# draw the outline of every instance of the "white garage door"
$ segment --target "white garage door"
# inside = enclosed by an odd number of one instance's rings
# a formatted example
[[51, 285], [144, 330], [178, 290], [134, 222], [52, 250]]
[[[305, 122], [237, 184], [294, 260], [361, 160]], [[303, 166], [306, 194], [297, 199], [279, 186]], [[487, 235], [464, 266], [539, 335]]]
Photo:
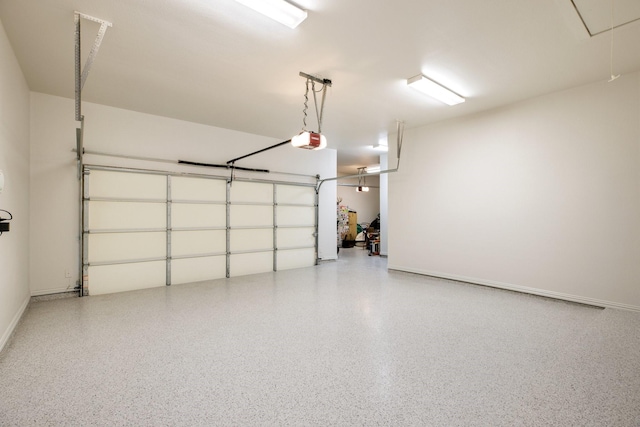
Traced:
[[310, 184], [244, 181], [236, 180], [230, 183], [226, 178], [149, 173], [111, 168], [87, 167], [84, 174], [83, 263], [83, 295], [94, 295], [311, 266], [316, 263], [316, 196], [314, 186]]

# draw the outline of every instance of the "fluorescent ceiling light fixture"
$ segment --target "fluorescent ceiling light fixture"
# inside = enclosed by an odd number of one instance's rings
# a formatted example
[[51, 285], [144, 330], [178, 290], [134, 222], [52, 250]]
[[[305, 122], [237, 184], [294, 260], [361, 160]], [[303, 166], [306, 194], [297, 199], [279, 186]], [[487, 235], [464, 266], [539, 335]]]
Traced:
[[235, 0], [238, 2], [292, 29], [296, 28], [297, 26], [307, 18], [308, 14], [306, 10], [303, 10], [284, 0]]
[[407, 80], [408, 85], [412, 88], [449, 105], [454, 105], [465, 102], [465, 98], [455, 93], [441, 85], [429, 79], [423, 75], [418, 75]]
[[371, 165], [366, 167], [366, 172], [369, 173], [376, 173], [381, 171], [380, 165], [378, 164], [374, 165]]

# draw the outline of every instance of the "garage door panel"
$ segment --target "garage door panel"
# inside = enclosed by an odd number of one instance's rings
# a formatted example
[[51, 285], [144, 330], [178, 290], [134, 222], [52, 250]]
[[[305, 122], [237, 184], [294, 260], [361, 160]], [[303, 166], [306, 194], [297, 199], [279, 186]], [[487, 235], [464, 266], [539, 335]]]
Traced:
[[256, 230], [231, 230], [230, 235], [230, 246], [231, 252], [257, 250], [273, 250], [273, 229], [258, 229]]
[[232, 205], [230, 208], [230, 219], [231, 227], [249, 227], [254, 226], [258, 227], [265, 226], [269, 227], [273, 225], [273, 206], [268, 206]]
[[186, 177], [171, 177], [171, 196], [173, 200], [226, 202], [226, 181], [218, 179], [209, 179]]
[[277, 224], [280, 226], [310, 226], [315, 224], [315, 209], [312, 207], [303, 207], [281, 206], [277, 206]]
[[152, 233], [121, 233], [89, 234], [88, 239], [89, 249], [88, 253], [89, 257], [89, 263], [114, 261], [135, 260], [164, 257], [166, 256], [166, 233], [162, 232], [156, 232]]
[[206, 257], [172, 260], [171, 265], [171, 284], [180, 284], [218, 279], [226, 277], [226, 256], [222, 255], [223, 256]]
[[315, 228], [309, 227], [305, 228], [279, 228], [277, 231], [277, 240], [278, 248], [280, 248], [310, 246], [315, 246], [315, 235], [314, 237]]
[[155, 261], [153, 262], [97, 266], [90, 266], [88, 269], [89, 285], [89, 291], [90, 295], [95, 295], [136, 290], [164, 286], [166, 285], [166, 263], [163, 261]]
[[183, 203], [172, 203], [171, 212], [172, 228], [185, 228], [226, 227], [226, 206], [222, 205], [199, 204]]
[[247, 182], [238, 181], [234, 181], [230, 190], [230, 199], [231, 203], [266, 203], [273, 204], [273, 185], [271, 184]]
[[277, 195], [277, 203], [282, 204], [294, 204], [315, 205], [315, 192], [313, 188], [301, 186], [283, 185], [277, 185], [276, 193]]
[[89, 201], [89, 230], [96, 230], [146, 229], [166, 228], [166, 205], [162, 203], [123, 202]]
[[200, 230], [198, 231], [173, 231], [171, 234], [171, 252], [172, 256], [181, 256], [220, 253], [226, 251], [226, 230]]
[[167, 193], [167, 180], [166, 176], [158, 175], [96, 170], [90, 172], [90, 191], [91, 197], [95, 197], [125, 199], [166, 199]]
[[278, 270], [284, 270], [307, 267], [314, 266], [315, 264], [315, 251], [314, 247], [309, 249], [288, 250], [278, 251], [277, 254], [277, 264]]
[[244, 254], [231, 255], [230, 261], [231, 277], [246, 275], [268, 272], [273, 271], [273, 252], [271, 252]]

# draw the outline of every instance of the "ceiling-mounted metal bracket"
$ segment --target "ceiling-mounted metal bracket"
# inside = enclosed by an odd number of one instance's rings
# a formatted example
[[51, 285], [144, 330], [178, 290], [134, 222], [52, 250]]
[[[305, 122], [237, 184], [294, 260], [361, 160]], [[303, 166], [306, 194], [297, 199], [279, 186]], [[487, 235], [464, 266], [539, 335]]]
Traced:
[[332, 86], [332, 81], [329, 79], [322, 79], [312, 75], [302, 72], [300, 72], [299, 75], [315, 82], [318, 83], [328, 86]]
[[[310, 80], [313, 86], [313, 92], [314, 102], [316, 110], [316, 114], [318, 125], [318, 133], [321, 133], [322, 121], [323, 117], [324, 105], [326, 97], [326, 93], [327, 87], [332, 87], [332, 81], [329, 79], [322, 79], [318, 77], [302, 72], [300, 72], [299, 75], [307, 79], [307, 85]], [[314, 83], [318, 83], [323, 85], [322, 90], [322, 96], [320, 108], [319, 109], [317, 103], [315, 87]], [[305, 104], [305, 110], [306, 108], [306, 102]]]
[[[104, 36], [108, 27], [112, 27], [112, 23], [107, 21], [84, 14], [76, 11], [74, 12], [75, 34], [75, 117], [76, 121], [82, 120], [81, 107], [81, 93]], [[84, 19], [101, 24], [83, 69], [81, 62], [81, 19]]]

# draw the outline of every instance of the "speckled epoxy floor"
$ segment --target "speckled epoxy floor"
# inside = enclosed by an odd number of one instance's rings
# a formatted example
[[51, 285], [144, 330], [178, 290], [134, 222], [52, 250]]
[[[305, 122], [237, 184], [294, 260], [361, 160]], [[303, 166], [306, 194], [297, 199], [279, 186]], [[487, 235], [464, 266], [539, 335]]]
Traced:
[[8, 348], [0, 356], [0, 426], [60, 425], [99, 426], [278, 425], [560, 426], [640, 426], [640, 314], [591, 307], [398, 272], [387, 272], [385, 260], [355, 248], [340, 250], [340, 260], [312, 268], [95, 297], [52, 300], [32, 303]]

